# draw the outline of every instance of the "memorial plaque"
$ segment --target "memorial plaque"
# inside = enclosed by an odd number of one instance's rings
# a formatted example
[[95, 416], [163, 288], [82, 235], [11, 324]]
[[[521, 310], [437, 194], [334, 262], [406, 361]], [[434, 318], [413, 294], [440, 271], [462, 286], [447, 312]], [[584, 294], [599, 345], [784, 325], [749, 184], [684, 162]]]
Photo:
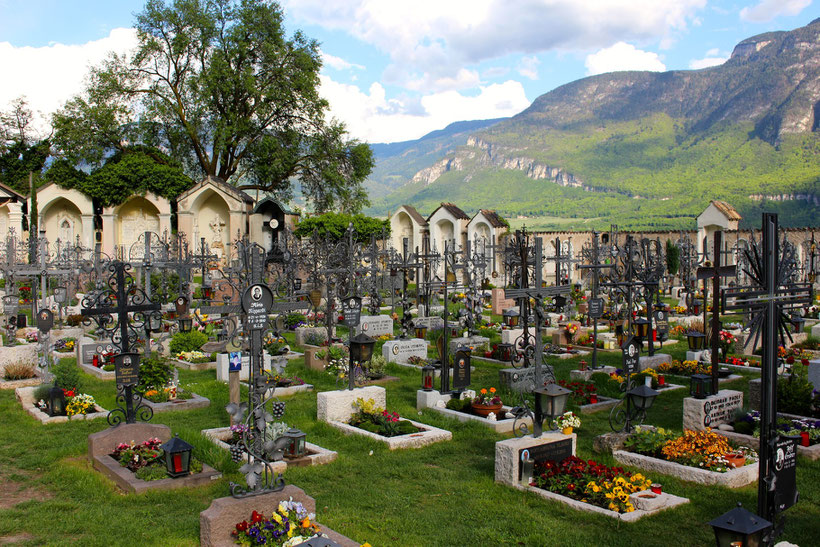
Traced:
[[309, 292], [309, 299], [314, 308], [318, 308], [321, 302], [322, 294], [322, 290], [315, 289]]
[[593, 319], [597, 319], [603, 317], [604, 305], [604, 300], [601, 298], [591, 298], [588, 303], [588, 316]]
[[117, 354], [114, 358], [115, 366], [115, 374], [117, 386], [137, 385], [139, 381], [139, 354], [134, 352]]
[[[572, 449], [573, 443], [572, 438], [568, 438], [553, 442], [529, 447], [519, 451], [519, 461], [523, 461], [526, 459], [532, 459], [535, 463], [549, 461], [560, 462], [573, 455]], [[519, 466], [519, 481], [521, 478], [521, 466]]]
[[273, 296], [271, 291], [265, 284], [255, 284], [247, 288], [242, 296], [242, 306], [247, 318], [247, 326], [249, 330], [263, 330], [267, 328], [268, 319], [268, 315], [273, 303]]
[[40, 331], [44, 333], [48, 333], [52, 329], [54, 321], [53, 314], [49, 309], [43, 309], [38, 312], [37, 321], [37, 326]]
[[470, 386], [471, 364], [470, 365], [471, 357], [470, 351], [459, 350], [455, 352], [454, 361], [454, 366], [453, 389], [458, 391], [465, 389]]
[[61, 305], [66, 303], [67, 299], [67, 287], [56, 287], [54, 290], [54, 298], [57, 303]]
[[776, 441], [772, 464], [775, 476], [774, 487], [774, 507], [776, 512], [782, 512], [796, 503], [798, 498], [798, 493], [796, 485], [797, 447], [799, 436], [779, 436]]
[[299, 278], [293, 280], [293, 287], [294, 291], [300, 291], [302, 287], [302, 280]]
[[624, 344], [622, 347], [622, 367], [624, 371], [628, 371], [631, 373], [635, 373], [639, 372], [639, 367], [640, 347], [634, 337], [630, 337]]
[[343, 318], [342, 323], [350, 328], [358, 326], [361, 318], [362, 301], [360, 297], [353, 296], [342, 300], [342, 312]]
[[669, 330], [668, 317], [666, 310], [654, 310], [654, 318], [656, 326], [657, 334], [659, 339], [665, 339], [667, 335]]
[[175, 301], [175, 307], [177, 315], [180, 317], [187, 315], [188, 311], [188, 301], [186, 297], [180, 295]]
[[80, 351], [81, 357], [81, 362], [84, 364], [92, 364], [93, 360], [93, 355], [98, 354], [97, 349], [97, 344], [83, 344]]

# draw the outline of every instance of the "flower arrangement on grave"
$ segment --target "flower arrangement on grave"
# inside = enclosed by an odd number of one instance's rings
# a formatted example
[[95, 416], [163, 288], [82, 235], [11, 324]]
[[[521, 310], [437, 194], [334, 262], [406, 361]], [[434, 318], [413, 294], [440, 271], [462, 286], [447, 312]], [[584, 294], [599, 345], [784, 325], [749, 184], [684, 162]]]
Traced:
[[301, 502], [294, 502], [292, 499], [288, 501], [282, 501], [269, 518], [255, 510], [251, 514], [250, 519], [237, 523], [232, 533], [234, 543], [245, 546], [260, 545], [267, 545], [289, 547], [297, 545], [315, 537], [325, 537], [320, 533], [320, 529], [313, 521], [315, 515], [307, 511]]
[[207, 354], [199, 350], [194, 350], [190, 351], [186, 351], [180, 352], [175, 355], [176, 359], [190, 363], [208, 363], [216, 360], [216, 355], [213, 353]]
[[558, 380], [559, 385], [571, 390], [570, 398], [574, 403], [581, 405], [590, 404], [593, 397], [593, 395], [597, 402], [597, 387], [591, 383], [575, 381], [573, 382], [569, 382], [565, 380]]
[[379, 342], [383, 342], [388, 341], [393, 339], [394, 337], [391, 333], [386, 333], [376, 337], [376, 341]]
[[29, 302], [32, 296], [31, 286], [20, 286], [18, 292], [20, 299], [20, 303]]
[[273, 333], [267, 333], [263, 341], [263, 348], [272, 356], [278, 356], [287, 353], [290, 349], [285, 338], [280, 336], [274, 336]]
[[711, 373], [711, 365], [707, 363], [704, 363], [692, 360], [686, 360], [682, 362], [678, 360], [673, 360], [672, 363], [662, 363], [657, 366], [657, 372], [661, 374], [669, 374], [685, 376], [690, 376], [693, 374], [707, 374]]
[[299, 327], [307, 324], [307, 317], [303, 313], [292, 312], [287, 314], [284, 321], [286, 328], [290, 330], [294, 330]]
[[172, 383], [159, 389], [150, 389], [144, 393], [143, 397], [154, 403], [162, 403], [174, 400], [185, 400], [193, 398], [193, 394], [189, 391], [181, 389], [176, 384]]
[[730, 356], [725, 359], [725, 363], [735, 366], [740, 366], [756, 368], [760, 368], [760, 362], [756, 360], [743, 357], [738, 357]]
[[304, 344], [306, 345], [321, 346], [325, 344], [326, 340], [320, 333], [316, 332], [309, 332], [304, 339]]
[[737, 341], [737, 337], [731, 333], [725, 330], [721, 330], [719, 333], [719, 343], [722, 355], [725, 359], [728, 355], [730, 348], [734, 347], [734, 346]]
[[366, 370], [368, 378], [373, 379], [378, 379], [384, 377], [387, 363], [386, 358], [380, 353], [374, 353], [371, 358], [371, 359], [367, 364], [367, 368]]
[[85, 415], [95, 411], [96, 402], [93, 396], [84, 393], [74, 394], [73, 392], [69, 392], [72, 396], [66, 396], [67, 401], [66, 406], [66, 415], [70, 417], [77, 415]]
[[285, 387], [297, 385], [302, 385], [305, 383], [302, 379], [295, 375], [290, 377], [283, 375], [279, 373], [272, 373], [265, 371], [264, 374], [268, 377], [270, 382], [275, 384], [277, 388], [278, 387]]
[[811, 417], [820, 417], [820, 398], [817, 391], [808, 379], [807, 366], [797, 366], [791, 368], [790, 374], [777, 382], [777, 411]]
[[39, 339], [38, 332], [36, 331], [32, 331], [34, 332], [30, 332], [25, 335], [25, 339], [27, 343], [37, 343]]
[[68, 353], [74, 351], [76, 339], [72, 337], [58, 339], [54, 344], [55, 351], [64, 353]]
[[169, 362], [158, 356], [151, 356], [143, 359], [140, 364], [139, 371], [139, 382], [135, 388], [136, 392], [143, 395], [148, 391], [153, 389], [158, 391], [171, 384], [173, 377], [173, 367]]
[[671, 308], [674, 313], [680, 315], [684, 315], [686, 312], [686, 307], [682, 306], [678, 306], [676, 305]]
[[575, 428], [579, 428], [581, 424], [580, 418], [571, 411], [568, 411], [561, 415], [557, 417], [554, 422], [556, 426], [560, 429]]
[[346, 374], [349, 367], [348, 347], [333, 345], [335, 346], [328, 346], [324, 349], [316, 352], [317, 359], [326, 361], [324, 371], [335, 377], [342, 377]]
[[636, 427], [635, 431], [627, 438], [624, 445], [627, 450], [648, 456], [663, 459], [683, 465], [719, 472], [725, 472], [757, 460], [757, 455], [755, 451], [747, 447], [732, 448], [726, 438], [708, 428], [703, 431], [686, 430], [680, 435], [662, 428], [655, 429]]
[[425, 365], [427, 363], [427, 359], [416, 355], [413, 355], [408, 357], [408, 363], [413, 364], [411, 365], [421, 366]]
[[560, 462], [551, 461], [535, 462], [534, 471], [533, 486], [592, 505], [620, 513], [628, 513], [635, 510], [629, 499], [629, 495], [635, 492], [649, 489], [652, 481], [640, 473], [633, 474], [620, 467], [610, 467], [591, 460], [584, 461], [573, 455]]
[[[777, 420], [776, 429], [781, 435], [790, 436], [799, 436], [801, 445], [806, 447], [820, 444], [820, 420], [808, 419], [792, 419], [780, 416]], [[752, 435], [759, 438], [760, 434], [760, 413], [757, 411], [749, 411], [751, 412], [739, 414], [732, 423], [734, 430], [738, 433]]]
[[497, 391], [495, 387], [490, 387], [489, 389], [485, 388], [480, 389], [476, 397], [472, 400], [472, 404], [476, 405], [491, 406], [501, 405], [502, 403], [501, 397], [497, 395]]
[[419, 429], [407, 420], [402, 420], [400, 416], [397, 412], [389, 412], [385, 408], [377, 406], [373, 399], [365, 400], [361, 398], [357, 398], [353, 405], [356, 410], [351, 416], [348, 423], [353, 426], [387, 437], [416, 433]]
[[[120, 443], [110, 455], [122, 466], [135, 473], [136, 478], [147, 481], [163, 479], [168, 477], [163, 460], [163, 451], [160, 447], [162, 441], [155, 437], [139, 443], [132, 441], [128, 443]], [[201, 472], [203, 467], [200, 461], [192, 456], [189, 470], [193, 474]]]
[[568, 323], [565, 328], [566, 335], [568, 343], [572, 343], [574, 337], [578, 330], [578, 325], [575, 323]]

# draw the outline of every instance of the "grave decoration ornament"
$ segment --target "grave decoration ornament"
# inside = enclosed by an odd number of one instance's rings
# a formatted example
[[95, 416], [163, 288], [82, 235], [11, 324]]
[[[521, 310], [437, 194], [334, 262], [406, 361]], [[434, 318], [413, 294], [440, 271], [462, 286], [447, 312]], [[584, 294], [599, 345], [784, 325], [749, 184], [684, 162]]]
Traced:
[[625, 379], [619, 388], [624, 392], [624, 396], [618, 404], [610, 410], [609, 421], [612, 431], [621, 432], [619, 431], [631, 432], [635, 423], [642, 424], [646, 416], [646, 411], [651, 407], [659, 392], [645, 385], [635, 386], [631, 374], [639, 372], [640, 344], [636, 337], [630, 335], [621, 347], [622, 353], [622, 367], [624, 371]]
[[760, 448], [757, 514], [774, 525], [763, 541], [770, 544], [783, 530], [781, 513], [797, 501], [797, 492], [794, 480], [796, 465], [794, 438], [782, 437], [777, 430], [777, 375], [779, 342], [785, 345], [785, 337], [792, 338], [787, 327], [790, 311], [812, 304], [814, 296], [811, 284], [794, 282], [796, 266], [793, 247], [781, 246], [778, 241], [778, 219], [776, 214], [764, 213], [762, 218], [761, 243], [753, 242], [747, 253], [749, 269], [746, 273], [752, 281], [751, 285], [723, 290], [721, 301], [722, 312], [743, 310], [751, 313], [750, 332], [746, 342], [762, 340], [761, 381], [762, 388], [760, 428]]

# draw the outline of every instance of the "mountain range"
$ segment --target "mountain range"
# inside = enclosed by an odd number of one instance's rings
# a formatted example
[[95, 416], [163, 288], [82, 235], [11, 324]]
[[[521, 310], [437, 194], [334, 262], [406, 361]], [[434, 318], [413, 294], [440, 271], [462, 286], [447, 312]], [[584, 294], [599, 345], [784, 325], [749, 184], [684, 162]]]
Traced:
[[405, 202], [428, 214], [443, 201], [453, 202], [469, 213], [482, 208], [494, 209], [514, 223], [545, 229], [607, 228], [612, 223], [635, 229], [687, 229], [712, 198], [728, 201], [740, 211], [746, 225], [758, 224], [761, 210], [780, 212], [782, 225], [818, 225], [820, 204], [820, 18], [802, 28], [753, 36], [739, 43], [724, 65], [697, 70], [658, 72], [630, 71], [597, 75], [571, 82], [536, 98], [526, 110], [508, 119], [459, 122], [414, 141], [372, 145], [377, 164], [367, 183], [372, 203], [370, 214], [387, 214]]

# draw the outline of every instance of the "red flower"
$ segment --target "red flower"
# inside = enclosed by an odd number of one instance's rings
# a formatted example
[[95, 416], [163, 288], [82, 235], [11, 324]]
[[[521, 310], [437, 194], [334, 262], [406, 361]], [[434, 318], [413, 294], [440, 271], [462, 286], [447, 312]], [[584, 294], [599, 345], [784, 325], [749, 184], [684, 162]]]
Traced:
[[252, 513], [252, 522], [255, 523], [261, 522], [263, 520], [263, 516], [256, 511], [254, 510]]
[[247, 521], [243, 521], [240, 523], [236, 524], [236, 527], [237, 531], [242, 532], [247, 531], [249, 527], [249, 525]]
[[75, 396], [75, 394], [73, 390], [69, 390], [63, 389], [64, 396], [67, 398], [70, 398]]
[[795, 360], [793, 355], [789, 355], [786, 359], [786, 362], [789, 364], [793, 364]]

